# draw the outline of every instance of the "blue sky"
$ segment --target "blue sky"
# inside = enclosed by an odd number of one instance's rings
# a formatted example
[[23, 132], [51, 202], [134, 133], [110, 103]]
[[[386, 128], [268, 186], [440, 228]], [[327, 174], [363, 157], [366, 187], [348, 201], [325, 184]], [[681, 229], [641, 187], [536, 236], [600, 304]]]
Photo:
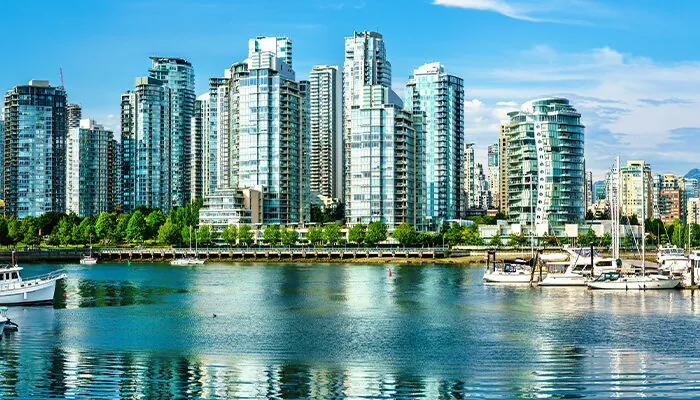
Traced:
[[411, 71], [423, 63], [441, 61], [449, 72], [465, 78], [467, 140], [476, 143], [478, 161], [485, 162], [487, 145], [496, 141], [499, 121], [526, 100], [549, 95], [567, 96], [584, 115], [587, 165], [599, 178], [610, 166], [617, 151], [626, 159], [646, 158], [657, 172], [685, 173], [700, 164], [700, 63], [696, 51], [700, 38], [695, 19], [700, 11], [700, 1], [595, 0], [411, 0], [391, 1], [349, 0], [326, 1], [122, 0], [118, 1], [65, 1], [3, 2], [0, 17], [4, 56], [0, 66], [0, 90], [6, 91], [31, 79], [48, 79], [60, 85], [59, 70], [62, 66], [70, 101], [83, 104], [84, 115], [117, 130], [119, 123], [119, 94], [133, 87], [135, 77], [147, 75], [150, 55], [184, 57], [194, 64], [198, 94], [206, 91], [208, 77], [220, 76], [225, 68], [246, 57], [248, 38], [260, 35], [287, 35], [294, 42], [294, 67], [299, 78], [305, 78], [314, 64], [343, 65], [343, 38], [358, 30], [375, 30], [383, 33], [393, 70], [393, 86], [400, 95]]

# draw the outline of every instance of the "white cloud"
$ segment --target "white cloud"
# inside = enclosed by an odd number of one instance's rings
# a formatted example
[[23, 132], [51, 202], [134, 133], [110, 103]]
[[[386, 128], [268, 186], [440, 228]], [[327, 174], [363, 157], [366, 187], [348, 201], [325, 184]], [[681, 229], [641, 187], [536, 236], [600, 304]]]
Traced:
[[[700, 165], [697, 155], [700, 151], [700, 74], [700, 62], [690, 61], [668, 64], [620, 52], [608, 47], [575, 53], [561, 53], [547, 46], [537, 46], [514, 56], [507, 70], [502, 66], [457, 72], [471, 79], [465, 85], [465, 90], [473, 100], [465, 101], [465, 130], [470, 141], [484, 140], [486, 145], [495, 141], [498, 134], [498, 126], [507, 111], [516, 110], [523, 101], [546, 96], [560, 96], [569, 98], [582, 115], [582, 120], [586, 127], [586, 157], [590, 168], [600, 170], [608, 169], [615, 153], [620, 153], [624, 159], [642, 158], [654, 165], [655, 171], [683, 174], [691, 167]], [[532, 57], [534, 53], [543, 53], [546, 57]]]
[[434, 5], [497, 13], [513, 19], [532, 22], [542, 22], [587, 25], [593, 20], [616, 17], [618, 13], [610, 8], [590, 0], [569, 0], [547, 1], [517, 0], [433, 0]]

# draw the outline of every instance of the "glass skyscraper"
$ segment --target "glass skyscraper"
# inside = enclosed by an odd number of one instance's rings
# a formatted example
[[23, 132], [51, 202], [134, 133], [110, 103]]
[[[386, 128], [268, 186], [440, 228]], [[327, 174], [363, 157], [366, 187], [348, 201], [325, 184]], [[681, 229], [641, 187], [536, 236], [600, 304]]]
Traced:
[[462, 178], [464, 154], [464, 92], [462, 79], [445, 73], [444, 68], [440, 63], [431, 63], [419, 67], [410, 78], [407, 87], [405, 109], [414, 112], [423, 112], [425, 116], [424, 136], [425, 146], [426, 189], [425, 194], [426, 214], [439, 224], [445, 221], [459, 217], [463, 201]]
[[249, 56], [245, 63], [232, 66], [231, 74], [230, 113], [229, 121], [231, 132], [231, 159], [236, 158], [237, 162], [231, 164], [238, 181], [237, 186], [244, 188], [254, 188], [259, 186], [263, 187], [263, 221], [267, 224], [279, 223], [284, 224], [300, 222], [302, 189], [301, 185], [303, 106], [299, 85], [295, 80], [295, 74], [291, 67], [291, 41], [287, 38], [275, 38], [274, 42], [260, 37], [249, 41]]
[[566, 224], [580, 222], [584, 217], [584, 127], [581, 123], [581, 116], [566, 98], [545, 98], [524, 103], [519, 111], [510, 112], [506, 132], [507, 137], [508, 209], [511, 216], [516, 222], [529, 225], [533, 219], [536, 224], [546, 224], [550, 227], [561, 227]]
[[161, 81], [151, 77], [136, 78], [135, 90], [123, 94], [121, 98], [122, 180], [122, 211], [129, 212], [139, 205], [161, 208], [167, 213], [176, 203], [171, 195], [172, 186], [171, 153], [172, 90]]
[[39, 216], [49, 211], [65, 212], [66, 192], [66, 143], [67, 127], [66, 92], [60, 88], [50, 86], [49, 81], [33, 80], [27, 85], [17, 86], [6, 94], [4, 101], [4, 117], [5, 121], [4, 150], [5, 196], [6, 214], [20, 218], [28, 216]]
[[191, 127], [191, 119], [194, 113], [195, 93], [195, 81], [194, 70], [190, 62], [179, 58], [151, 57], [153, 67], [149, 71], [149, 76], [161, 81], [163, 85], [171, 90], [170, 155], [170, 162], [168, 170], [170, 177], [170, 193], [172, 206], [182, 206], [191, 200], [190, 189]]
[[66, 211], [74, 213], [81, 217], [97, 215], [102, 212], [114, 212], [113, 195], [109, 192], [115, 188], [117, 176], [114, 172], [112, 163], [115, 158], [116, 148], [113, 133], [89, 119], [80, 120], [79, 127], [70, 128], [67, 140], [66, 203]]
[[310, 191], [316, 194], [337, 199], [342, 201], [343, 172], [342, 101], [342, 76], [338, 66], [314, 66], [310, 74], [310, 91], [309, 95], [310, 105]]

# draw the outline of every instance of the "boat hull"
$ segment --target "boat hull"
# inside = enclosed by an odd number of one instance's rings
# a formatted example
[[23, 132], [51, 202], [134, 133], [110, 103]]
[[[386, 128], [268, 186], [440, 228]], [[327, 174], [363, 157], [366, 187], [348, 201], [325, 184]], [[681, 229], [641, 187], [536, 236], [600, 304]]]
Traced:
[[52, 304], [54, 298], [56, 283], [60, 278], [59, 278], [44, 282], [28, 287], [5, 291], [0, 291], [0, 305], [19, 305], [42, 304]]
[[655, 290], [674, 289], [679, 285], [680, 281], [672, 279], [636, 279], [632, 278], [628, 279], [623, 278], [615, 281], [606, 281], [598, 282], [594, 281], [587, 284], [590, 289], [607, 290]]
[[80, 264], [87, 265], [92, 265], [97, 264], [97, 260], [95, 259], [81, 259], [80, 262]]
[[[530, 284], [530, 274], [500, 274], [496, 273], [496, 274], [490, 273], [492, 274], [484, 274], [483, 279], [486, 283], [496, 283], [519, 284]], [[537, 282], [539, 276], [535, 275], [533, 279], [534, 282]]]
[[553, 287], [586, 286], [587, 278], [583, 276], [579, 275], [571, 274], [563, 274], [559, 275], [553, 274], [549, 274], [538, 285], [540, 286]]

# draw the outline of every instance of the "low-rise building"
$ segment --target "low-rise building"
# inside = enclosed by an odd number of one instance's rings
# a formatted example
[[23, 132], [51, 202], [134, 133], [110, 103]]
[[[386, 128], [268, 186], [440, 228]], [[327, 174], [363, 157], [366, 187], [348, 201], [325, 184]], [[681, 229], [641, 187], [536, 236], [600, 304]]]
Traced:
[[217, 234], [221, 232], [228, 226], [238, 226], [245, 224], [254, 226], [262, 223], [262, 190], [247, 189], [220, 189], [209, 195], [205, 196], [203, 206], [200, 210], [200, 214], [199, 219], [200, 225], [207, 225]]

